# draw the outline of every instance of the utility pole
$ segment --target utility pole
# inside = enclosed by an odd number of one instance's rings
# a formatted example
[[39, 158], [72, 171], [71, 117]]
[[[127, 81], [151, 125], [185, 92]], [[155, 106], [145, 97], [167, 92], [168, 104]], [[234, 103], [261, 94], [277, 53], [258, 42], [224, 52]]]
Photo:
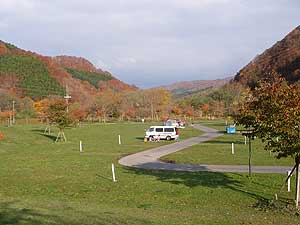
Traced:
[[68, 93], [68, 87], [66, 84], [66, 95], [64, 97], [66, 101], [67, 109], [66, 107], [67, 114], [69, 111], [68, 105], [69, 103], [69, 99], [71, 99], [71, 97]]

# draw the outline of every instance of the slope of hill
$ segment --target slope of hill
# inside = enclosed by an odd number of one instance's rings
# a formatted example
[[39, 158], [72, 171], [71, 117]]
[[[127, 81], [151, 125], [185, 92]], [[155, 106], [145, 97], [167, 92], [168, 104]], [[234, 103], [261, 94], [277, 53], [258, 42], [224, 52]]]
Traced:
[[300, 80], [300, 25], [292, 31], [283, 39], [256, 57], [247, 65], [238, 72], [234, 79], [234, 80], [252, 87], [256, 86], [257, 81], [266, 78], [271, 72], [275, 72], [280, 74], [286, 78], [290, 82], [296, 82]]
[[201, 90], [211, 88], [220, 87], [224, 85], [229, 82], [232, 78], [233, 77], [226, 77], [228, 78], [213, 80], [201, 80], [189, 81], [177, 82], [169, 85], [163, 86], [161, 87], [168, 90], [172, 92], [175, 96], [180, 97], [186, 96], [197, 92]]
[[136, 89], [136, 87], [127, 84], [117, 79], [108, 72], [96, 68], [86, 59], [79, 57], [63, 56], [53, 57], [43, 56], [33, 52], [22, 50], [11, 44], [1, 41], [0, 42], [0, 91], [6, 91], [21, 97], [27, 96], [36, 99], [40, 99], [50, 95], [63, 95], [65, 92], [65, 87], [68, 87], [69, 94], [71, 94], [73, 99], [84, 102], [91, 96], [100, 91], [111, 89], [115, 91], [120, 91], [130, 89]]

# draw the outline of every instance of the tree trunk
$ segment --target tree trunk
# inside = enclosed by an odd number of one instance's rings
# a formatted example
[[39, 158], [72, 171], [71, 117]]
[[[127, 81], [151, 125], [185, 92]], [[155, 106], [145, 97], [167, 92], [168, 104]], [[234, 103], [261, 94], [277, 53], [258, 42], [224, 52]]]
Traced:
[[298, 154], [295, 158], [296, 168], [296, 193], [295, 198], [296, 204], [296, 208], [298, 208], [299, 204], [299, 186], [300, 182], [299, 171], [299, 167], [300, 157]]

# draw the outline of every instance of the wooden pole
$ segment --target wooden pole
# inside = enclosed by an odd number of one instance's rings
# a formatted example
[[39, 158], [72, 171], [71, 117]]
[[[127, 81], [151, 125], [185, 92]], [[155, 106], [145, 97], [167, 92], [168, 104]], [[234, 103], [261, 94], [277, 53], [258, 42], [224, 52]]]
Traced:
[[234, 155], [234, 143], [232, 143], [231, 146], [232, 155]]
[[244, 142], [246, 146], [247, 144], [247, 138], [248, 137], [244, 136]]

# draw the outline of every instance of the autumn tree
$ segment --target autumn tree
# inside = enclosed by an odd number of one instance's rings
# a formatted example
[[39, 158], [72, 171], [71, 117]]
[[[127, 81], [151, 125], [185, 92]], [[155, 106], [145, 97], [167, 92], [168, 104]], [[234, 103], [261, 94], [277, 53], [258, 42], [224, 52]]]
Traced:
[[33, 103], [33, 107], [35, 110], [37, 114], [37, 117], [42, 121], [40, 122], [45, 122], [47, 119], [47, 114], [48, 116], [47, 112], [49, 107], [50, 102], [49, 99], [45, 98], [46, 99], [43, 99], [39, 101], [37, 101]]
[[64, 133], [64, 129], [72, 124], [72, 120], [67, 111], [67, 106], [65, 101], [63, 100], [57, 99], [59, 100], [54, 100], [50, 102], [49, 107], [47, 113], [47, 117], [51, 123], [55, 125], [59, 128], [59, 132], [57, 138], [56, 137], [56, 142], [59, 140], [66, 141], [66, 138]]
[[75, 124], [76, 125], [81, 126], [81, 124], [87, 117], [87, 113], [88, 115], [87, 109], [81, 107], [81, 105], [77, 102], [72, 104], [71, 105], [69, 111], [69, 115], [71, 119]]
[[258, 88], [251, 94], [250, 94], [245, 98], [245, 102], [242, 106], [240, 112], [240, 116], [236, 118], [239, 123], [249, 128], [251, 127], [256, 136], [260, 137], [266, 143], [265, 148], [266, 150], [274, 152], [277, 158], [287, 157], [291, 157], [295, 160], [295, 165], [292, 171], [296, 170], [296, 205], [298, 208], [299, 200], [299, 185], [300, 179], [299, 174], [300, 152], [300, 90], [299, 85], [289, 85], [283, 78], [276, 77], [266, 82], [262, 82]]
[[109, 90], [105, 91], [104, 91], [97, 94], [94, 99], [94, 106], [91, 108], [96, 117], [97, 115], [99, 122], [101, 117], [102, 117], [104, 122], [106, 122], [107, 118], [108, 115], [112, 115], [113, 112], [115, 108], [115, 97], [113, 91]]
[[12, 125], [12, 117], [14, 114], [14, 112], [9, 110], [5, 110], [5, 111], [0, 112], [0, 117], [1, 121], [8, 121], [7, 125], [8, 127]]

